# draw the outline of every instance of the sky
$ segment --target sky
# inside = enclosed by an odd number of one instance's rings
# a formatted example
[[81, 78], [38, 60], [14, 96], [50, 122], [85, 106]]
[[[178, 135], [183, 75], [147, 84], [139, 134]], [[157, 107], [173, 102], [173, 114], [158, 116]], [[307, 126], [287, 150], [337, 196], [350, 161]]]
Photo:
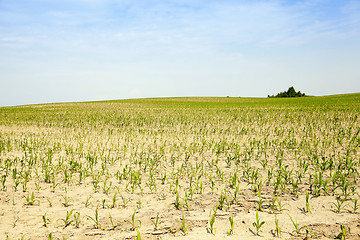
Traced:
[[287, 90], [291, 86], [310, 95], [324, 95], [360, 92], [360, 0], [354, 0], [164, 0], [0, 0], [0, 107], [27, 104], [156, 97], [206, 96], [263, 97]]

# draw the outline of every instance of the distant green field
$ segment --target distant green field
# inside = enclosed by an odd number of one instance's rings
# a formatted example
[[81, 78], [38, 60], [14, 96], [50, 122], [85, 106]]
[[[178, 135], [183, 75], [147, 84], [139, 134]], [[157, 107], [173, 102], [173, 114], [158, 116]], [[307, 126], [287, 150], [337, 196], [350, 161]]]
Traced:
[[[42, 125], [47, 125], [47, 121], [55, 121], [50, 124], [55, 124], [58, 122], [65, 122], [71, 118], [71, 124], [76, 124], [77, 121], [89, 120], [88, 123], [94, 120], [105, 121], [104, 124], [116, 126], [116, 118], [121, 118], [123, 111], [133, 111], [135, 115], [142, 115], [146, 113], [155, 113], [164, 109], [168, 111], [176, 111], [177, 114], [182, 111], [194, 110], [206, 111], [225, 110], [227, 111], [243, 109], [247, 111], [254, 111], [264, 109], [268, 109], [268, 111], [276, 111], [276, 108], [282, 111], [290, 111], [295, 114], [299, 111], [314, 111], [319, 108], [325, 111], [353, 111], [358, 112], [360, 108], [360, 93], [352, 94], [335, 95], [316, 97], [288, 98], [250, 98], [218, 97], [188, 97], [166, 98], [154, 98], [134, 99], [105, 101], [70, 103], [42, 104], [0, 108], [0, 124], [7, 124], [13, 121], [22, 121], [27, 124], [34, 123]], [[108, 115], [109, 119], [107, 119], [107, 112], [113, 115]], [[140, 110], [144, 112], [137, 112]]]

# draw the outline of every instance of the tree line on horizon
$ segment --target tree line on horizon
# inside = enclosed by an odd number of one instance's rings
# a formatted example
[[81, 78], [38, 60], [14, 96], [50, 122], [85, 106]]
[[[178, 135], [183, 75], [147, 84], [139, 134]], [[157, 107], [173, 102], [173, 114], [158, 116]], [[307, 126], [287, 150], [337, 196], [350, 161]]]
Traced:
[[297, 93], [292, 85], [288, 90], [283, 92], [279, 92], [278, 94], [274, 95], [268, 95], [268, 98], [276, 98], [293, 97], [303, 97], [307, 95], [305, 93], [301, 93], [299, 90]]

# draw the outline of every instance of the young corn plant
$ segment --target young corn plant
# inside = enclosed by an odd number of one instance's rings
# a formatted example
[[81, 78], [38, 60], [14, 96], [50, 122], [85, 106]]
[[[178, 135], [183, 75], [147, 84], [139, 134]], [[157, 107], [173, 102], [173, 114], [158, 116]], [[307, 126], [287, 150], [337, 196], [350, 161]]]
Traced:
[[67, 193], [63, 196], [62, 196], [64, 200], [64, 202], [62, 203], [64, 207], [66, 207], [70, 206], [70, 201], [72, 199], [67, 196]]
[[90, 202], [91, 196], [87, 198], [84, 204], [85, 204], [85, 208], [86, 208], [90, 205], [92, 204]]
[[281, 199], [280, 198], [276, 198], [278, 210], [281, 212], [284, 210], [284, 206], [288, 204], [283, 204]]
[[216, 231], [215, 227], [214, 229], [215, 216], [217, 215], [213, 214], [210, 219], [209, 223], [210, 227], [208, 228], [208, 232], [214, 235], [215, 235]]
[[76, 212], [73, 214], [74, 218], [74, 226], [77, 228], [81, 227], [80, 226], [81, 221], [80, 212]]
[[182, 198], [184, 202], [184, 208], [188, 211], [190, 211], [190, 207], [188, 202], [188, 198], [186, 194], [185, 193], [185, 197], [183, 198]]
[[36, 205], [36, 204], [40, 205], [40, 201], [39, 200], [35, 200], [34, 198], [34, 194], [32, 191], [31, 195], [29, 192], [28, 194], [25, 198], [26, 202], [25, 205]]
[[336, 239], [345, 240], [348, 232], [349, 234], [350, 232], [350, 228], [348, 227], [346, 227], [341, 224], [340, 227], [341, 232], [336, 236], [332, 238]]
[[358, 200], [356, 199], [352, 199], [353, 204], [352, 209], [350, 212], [354, 214], [355, 214], [358, 209], [359, 209]]
[[109, 213], [109, 217], [111, 225], [108, 229], [110, 230], [114, 230], [117, 226], [117, 223], [114, 223], [111, 213]]
[[221, 193], [219, 201], [218, 208], [219, 210], [223, 210], [224, 209], [224, 205], [227, 201], [227, 197], [224, 193], [223, 195], [223, 191], [221, 191]]
[[154, 230], [156, 231], [158, 229], [159, 225], [159, 213], [158, 213], [153, 221], [153, 219], [151, 219], [151, 220], [154, 225]]
[[139, 199], [136, 203], [138, 209], [140, 209], [142, 206], [141, 199]]
[[257, 205], [259, 211], [263, 211], [263, 204], [267, 201], [261, 196], [261, 192], [259, 190], [258, 192], [258, 200], [254, 201], [258, 204]]
[[107, 182], [105, 181], [102, 188], [104, 193], [107, 195], [110, 193], [112, 186], [112, 182], [109, 183], [111, 184], [107, 184]]
[[336, 201], [337, 202], [331, 202], [332, 206], [333, 204], [335, 208], [335, 212], [337, 213], [340, 213], [342, 209], [343, 211], [344, 209], [343, 205], [345, 200], [346, 199], [341, 199], [337, 198]]
[[211, 188], [211, 193], [212, 193], [216, 192], [214, 191], [218, 189], [215, 185], [215, 181], [211, 179], [210, 183], [211, 181], [210, 190]]
[[309, 194], [307, 190], [306, 193], [306, 212], [307, 212], [311, 213], [309, 201]]
[[36, 191], [39, 192], [42, 188], [41, 189], [40, 183], [36, 182], [35, 185]]
[[95, 178], [92, 182], [93, 187], [94, 189], [94, 193], [98, 192], [99, 186], [99, 179], [97, 179]]
[[116, 190], [112, 199], [112, 203], [110, 207], [111, 208], [115, 208], [116, 206], [116, 202], [117, 192]]
[[253, 222], [253, 226], [255, 227], [256, 235], [260, 236], [259, 235], [260, 232], [264, 233], [263, 232], [263, 231], [259, 229], [265, 224], [265, 221], [260, 221], [258, 214], [258, 210], [256, 210], [256, 220], [257, 221]]
[[125, 197], [125, 196], [121, 196], [122, 201], [122, 205], [125, 209], [126, 208], [129, 201], [130, 200]]
[[52, 182], [52, 185], [50, 187], [52, 192], [55, 192], [56, 187], [60, 184], [58, 183], [56, 183], [54, 179]]
[[64, 225], [63, 229], [64, 228], [65, 228], [70, 225], [70, 224], [74, 221], [70, 220], [70, 218], [72, 215], [73, 210], [69, 211], [67, 211], [65, 218], [59, 219], [56, 221], [63, 221]]
[[307, 233], [310, 231], [311, 231], [308, 227], [304, 226], [303, 227], [299, 227], [298, 222], [297, 224], [297, 219], [295, 222], [292, 217], [288, 214], [288, 215], [290, 218], [292, 222], [295, 229], [293, 232], [294, 233], [298, 236], [301, 234], [301, 230], [304, 229], [305, 229]]
[[186, 235], [188, 233], [189, 229], [190, 226], [187, 225], [185, 219], [184, 215], [182, 215], [182, 218], [180, 223], [178, 223], [180, 227], [179, 231], [180, 230], [181, 233], [182, 231], [183, 235]]
[[230, 216], [229, 219], [230, 224], [230, 228], [228, 232], [227, 233], [228, 235], [232, 235], [234, 232], [234, 220], [232, 216]]
[[271, 201], [267, 201], [271, 209], [272, 213], [276, 213], [277, 211], [277, 204], [276, 206], [277, 200], [277, 196], [274, 196], [274, 199]]
[[89, 218], [93, 221], [95, 225], [93, 226], [97, 229], [101, 229], [101, 225], [99, 221], [98, 207], [97, 209], [96, 207], [94, 217], [88, 216], [88, 218]]
[[234, 188], [234, 192], [232, 196], [233, 198], [233, 203], [238, 204], [239, 198], [239, 184], [237, 184], [235, 190]]
[[51, 222], [49, 218], [46, 217], [46, 213], [42, 215], [39, 215], [39, 217], [41, 217], [43, 222], [43, 226], [46, 227], [47, 227], [50, 222]]
[[18, 190], [18, 187], [20, 183], [20, 179], [19, 178], [15, 178], [17, 179], [14, 179], [14, 184], [13, 188], [15, 192]]
[[6, 191], [7, 188], [5, 184], [7, 179], [7, 175], [3, 175], [0, 179], [1, 185], [2, 185], [1, 189], [2, 191]]
[[16, 220], [12, 223], [12, 227], [15, 228], [17, 223], [19, 219], [18, 217], [17, 219], [14, 219]]
[[139, 229], [137, 229], [137, 233], [136, 240], [141, 240], [141, 235]]
[[131, 221], [127, 221], [131, 224], [131, 226], [130, 230], [134, 231], [136, 228], [137, 222], [140, 228], [141, 224], [141, 221], [139, 220], [135, 220], [136, 208], [135, 210], [131, 217]]
[[276, 237], [281, 237], [281, 229], [280, 229], [277, 217], [277, 215], [275, 215], [275, 234], [274, 235], [278, 236]]
[[177, 210], [180, 210], [181, 208], [180, 199], [179, 194], [177, 191], [175, 200], [174, 205]]

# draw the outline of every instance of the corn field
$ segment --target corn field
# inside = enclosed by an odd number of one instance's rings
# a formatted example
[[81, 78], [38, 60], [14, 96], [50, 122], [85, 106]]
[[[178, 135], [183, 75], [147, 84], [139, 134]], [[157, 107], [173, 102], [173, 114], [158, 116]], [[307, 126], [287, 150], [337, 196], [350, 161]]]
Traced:
[[218, 239], [222, 237], [230, 239], [256, 238], [271, 239], [360, 239], [359, 201], [360, 127], [360, 93], [320, 97], [307, 97], [290, 99], [234, 98], [174, 98], [140, 99], [96, 102], [49, 104], [0, 108], [0, 239]]

